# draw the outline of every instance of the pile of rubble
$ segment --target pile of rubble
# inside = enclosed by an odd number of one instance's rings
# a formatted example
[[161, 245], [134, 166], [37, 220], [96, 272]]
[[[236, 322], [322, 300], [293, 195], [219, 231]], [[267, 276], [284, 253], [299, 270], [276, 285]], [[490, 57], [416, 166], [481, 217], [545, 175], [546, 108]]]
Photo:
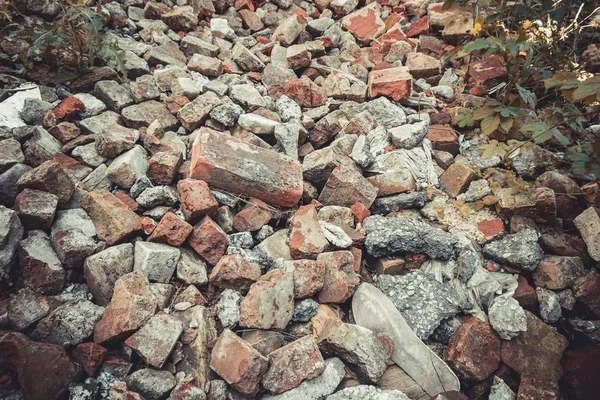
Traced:
[[[537, 186], [522, 192], [497, 184], [506, 174], [498, 157], [482, 158], [476, 145], [485, 142], [478, 134], [468, 140], [454, 130], [457, 106], [479, 107], [484, 99], [462, 91], [471, 85], [459, 65], [444, 70], [439, 59], [473, 27], [473, 14], [421, 0], [372, 2], [358, 7], [358, 0], [274, 1], [257, 6], [251, 1], [200, 0], [189, 2], [130, 0], [103, 4], [129, 79], [125, 80], [109, 67], [99, 67], [66, 86], [52, 87], [18, 82], [4, 94], [0, 114], [0, 277], [4, 290], [0, 297], [0, 397], [7, 399], [330, 399], [523, 399], [594, 398], [600, 349], [600, 225], [598, 189], [592, 183], [583, 187], [553, 167], [558, 157], [540, 148], [512, 157], [512, 168]], [[507, 73], [500, 60], [490, 57], [471, 63], [469, 79], [481, 86], [492, 86]], [[52, 0], [28, 2], [29, 11], [51, 19], [59, 11]], [[4, 64], [22, 48], [19, 36], [2, 40]], [[488, 203], [465, 213], [464, 204]]]

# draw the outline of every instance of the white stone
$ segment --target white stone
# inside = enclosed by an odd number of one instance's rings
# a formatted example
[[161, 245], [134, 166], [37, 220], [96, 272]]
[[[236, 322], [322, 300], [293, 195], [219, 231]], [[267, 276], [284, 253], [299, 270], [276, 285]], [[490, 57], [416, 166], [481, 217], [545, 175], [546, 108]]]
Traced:
[[141, 270], [151, 282], [165, 283], [169, 282], [177, 265], [180, 255], [180, 249], [164, 244], [139, 241], [135, 243], [134, 258], [134, 271]]
[[110, 181], [121, 187], [128, 189], [134, 184], [136, 180], [143, 176], [145, 176], [148, 168], [148, 162], [146, 152], [140, 145], [136, 145], [130, 150], [118, 156], [107, 168], [106, 174]]
[[242, 114], [238, 120], [238, 124], [243, 128], [247, 130], [256, 134], [272, 134], [279, 123], [268, 118], [255, 114]]

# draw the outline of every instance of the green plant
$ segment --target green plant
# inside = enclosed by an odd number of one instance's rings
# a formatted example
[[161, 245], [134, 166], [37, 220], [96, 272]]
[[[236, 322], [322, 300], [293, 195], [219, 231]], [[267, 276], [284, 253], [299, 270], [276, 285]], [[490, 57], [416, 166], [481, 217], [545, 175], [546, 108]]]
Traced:
[[[553, 0], [527, 0], [508, 6], [506, 0], [472, 0], [466, 1], [446, 0], [444, 7], [469, 7], [475, 14], [472, 32], [452, 51], [445, 55], [443, 61], [462, 60], [466, 65], [466, 79], [469, 79], [469, 66], [474, 59], [492, 56], [501, 59], [507, 71], [504, 85], [495, 93], [496, 99], [488, 99], [484, 107], [474, 111], [463, 109], [457, 120], [458, 126], [462, 128], [479, 126], [483, 135], [489, 138], [488, 144], [481, 146], [482, 156], [498, 155], [505, 158], [529, 143], [546, 144], [565, 149], [575, 171], [581, 173], [600, 171], [600, 165], [595, 165], [600, 158], [600, 145], [588, 141], [583, 132], [583, 122], [596, 114], [596, 110], [584, 113], [578, 110], [586, 105], [596, 106], [600, 100], [600, 76], [594, 76], [582, 70], [579, 65], [579, 56], [598, 34], [593, 18], [600, 9], [595, 1]], [[514, 125], [523, 137], [515, 139], [511, 135]], [[524, 119], [526, 123], [516, 125], [516, 121]], [[576, 133], [569, 137], [563, 131]], [[470, 82], [477, 86], [481, 82]]]
[[29, 39], [31, 45], [21, 55], [21, 61], [26, 69], [32, 69], [38, 62], [50, 66], [53, 70], [58, 71], [53, 77], [54, 82], [70, 80], [92, 67], [106, 63], [124, 74], [123, 53], [117, 47], [111, 38], [103, 29], [107, 19], [105, 15], [101, 14], [100, 9], [89, 7], [82, 3], [69, 0], [59, 0], [62, 11], [56, 21], [48, 22], [23, 16], [16, 16], [13, 20], [19, 17], [23, 20], [12, 28], [8, 35], [14, 37], [25, 37]]

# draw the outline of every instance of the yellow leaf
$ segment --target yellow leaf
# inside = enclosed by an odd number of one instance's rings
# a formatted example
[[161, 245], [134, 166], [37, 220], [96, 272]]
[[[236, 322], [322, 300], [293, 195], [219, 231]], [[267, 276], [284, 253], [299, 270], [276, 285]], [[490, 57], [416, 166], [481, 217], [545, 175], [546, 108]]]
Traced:
[[484, 107], [476, 110], [472, 112], [472, 119], [475, 120], [481, 120], [495, 113], [496, 111], [491, 107]]
[[522, 25], [523, 29], [528, 29], [534, 24], [529, 20], [525, 20]]
[[469, 203], [469, 207], [476, 212], [479, 211], [485, 206], [484, 201], [480, 200], [479, 200]]
[[444, 207], [437, 203], [436, 202], [432, 202], [432, 206], [436, 213], [439, 220], [443, 220], [445, 216]]
[[499, 114], [494, 114], [488, 116], [481, 121], [481, 129], [482, 133], [484, 136], [488, 136], [492, 134], [499, 126], [501, 121], [500, 116]]
[[497, 203], [499, 200], [499, 198], [495, 196], [491, 195], [487, 195], [489, 196], [485, 196], [482, 200], [484, 204], [488, 206]]

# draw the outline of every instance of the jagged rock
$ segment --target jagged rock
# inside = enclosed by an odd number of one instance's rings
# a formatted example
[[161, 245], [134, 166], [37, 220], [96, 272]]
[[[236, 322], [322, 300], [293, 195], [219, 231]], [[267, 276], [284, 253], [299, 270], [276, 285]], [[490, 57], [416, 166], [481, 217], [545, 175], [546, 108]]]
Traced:
[[30, 336], [36, 339], [45, 342], [56, 344], [65, 347], [69, 347], [79, 344], [92, 335], [95, 325], [101, 318], [104, 311], [102, 307], [96, 305], [89, 301], [82, 299], [67, 303], [57, 308], [44, 318], [38, 322], [37, 326]]
[[511, 297], [501, 296], [494, 300], [489, 308], [488, 313], [489, 321], [491, 325], [501, 338], [505, 340], [511, 340], [527, 330], [527, 318], [524, 310], [515, 299]]
[[418, 337], [425, 341], [439, 325], [441, 321], [457, 314], [467, 306], [451, 285], [439, 282], [431, 275], [417, 269], [404, 276], [380, 275], [375, 277], [375, 286], [388, 296]]
[[2, 227], [0, 230], [0, 282], [8, 278], [16, 259], [17, 251], [17, 247], [23, 236], [24, 230], [19, 218], [15, 212], [3, 206], [0, 206], [0, 226]]
[[128, 388], [142, 395], [144, 399], [151, 400], [159, 400], [165, 397], [175, 387], [176, 383], [175, 377], [169, 371], [161, 370], [148, 369], [141, 369], [128, 376], [125, 380]]
[[359, 399], [370, 400], [405, 400], [409, 399], [405, 394], [398, 390], [381, 390], [374, 386], [360, 385], [358, 386], [346, 388], [327, 397], [326, 400], [355, 400]]
[[326, 354], [338, 357], [347, 363], [356, 373], [360, 379], [370, 383], [376, 383], [384, 372], [386, 367], [386, 351], [379, 339], [373, 331], [357, 325], [343, 323], [340, 319], [328, 319], [318, 341], [319, 348]]
[[509, 235], [502, 239], [489, 243], [483, 247], [483, 254], [488, 257], [496, 261], [501, 262], [520, 267], [527, 271], [532, 271], [536, 269], [543, 256], [543, 251], [537, 242], [538, 238], [538, 234], [532, 230], [527, 229], [518, 233]]
[[366, 240], [365, 244], [367, 251], [370, 255], [378, 257], [390, 255], [399, 252], [425, 253], [434, 258], [446, 260], [455, 256], [457, 239], [450, 234], [427, 224], [411, 218], [388, 218], [376, 215], [366, 219], [363, 226], [366, 234]]
[[262, 398], [265, 400], [291, 400], [298, 399], [315, 400], [320, 399], [334, 392], [342, 380], [345, 374], [345, 367], [342, 361], [336, 357], [325, 360], [325, 368], [321, 374], [314, 378], [304, 381], [298, 386], [283, 393], [276, 395], [267, 395]]

